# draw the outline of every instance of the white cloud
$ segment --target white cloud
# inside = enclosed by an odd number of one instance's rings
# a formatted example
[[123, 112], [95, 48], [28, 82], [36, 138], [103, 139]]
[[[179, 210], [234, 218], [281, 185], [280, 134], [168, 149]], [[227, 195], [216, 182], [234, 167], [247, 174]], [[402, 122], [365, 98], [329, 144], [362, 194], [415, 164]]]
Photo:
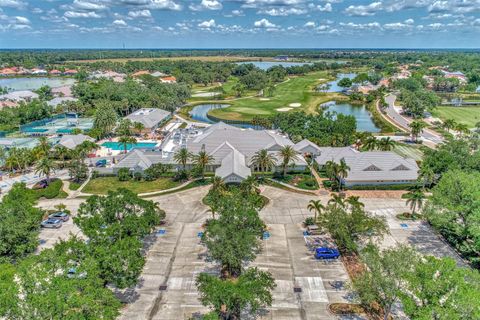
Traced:
[[316, 25], [316, 23], [312, 21], [310, 21], [306, 23], [305, 22], [304, 27], [310, 28], [314, 28]]
[[118, 20], [113, 21], [113, 25], [118, 26], [127, 26], [127, 23], [123, 20], [120, 19]]
[[413, 24], [414, 22], [414, 20], [410, 18], [410, 19], [405, 20], [404, 22], [407, 24]]
[[24, 8], [26, 5], [26, 3], [22, 1], [18, 0], [0, 0], [0, 7], [9, 7], [19, 9]]
[[173, 0], [104, 0], [102, 1], [110, 3], [114, 6], [116, 5], [119, 6], [123, 6], [127, 5], [132, 7], [136, 6], [138, 8], [156, 10], [171, 10], [178, 11], [182, 9], [182, 5]]
[[341, 26], [351, 29], [356, 29], [360, 30], [369, 29], [380, 29], [381, 27], [381, 26], [378, 22], [374, 22], [362, 24], [357, 24], [352, 22], [346, 23], [341, 22], [340, 25]]
[[244, 14], [242, 10], [232, 10], [231, 14], [234, 16], [243, 16]]
[[368, 5], [359, 5], [357, 6], [351, 5], [345, 9], [345, 13], [351, 16], [370, 16], [381, 10], [382, 10], [382, 2], [374, 2]]
[[289, 8], [283, 7], [279, 7], [277, 8], [272, 8], [262, 9], [257, 12], [259, 14], [264, 14], [272, 16], [280, 16], [299, 15], [303, 15], [307, 13], [307, 10], [302, 8], [293, 8], [295, 7]]
[[194, 11], [209, 10], [221, 10], [223, 7], [222, 3], [220, 1], [216, 0], [202, 0], [200, 4], [191, 4], [189, 7], [190, 9]]
[[207, 29], [212, 28], [216, 26], [215, 20], [214, 19], [210, 19], [202, 22], [198, 24], [198, 28], [199, 27], [203, 29]]
[[68, 11], [67, 11], [64, 14], [65, 17], [70, 18], [101, 18], [102, 16], [93, 11], [89, 12]]
[[80, 10], [88, 10], [97, 11], [106, 10], [107, 8], [107, 6], [97, 1], [97, 3], [87, 1], [79, 0], [74, 0], [71, 6], [72, 7], [75, 9]]
[[151, 18], [152, 16], [150, 10], [146, 9], [145, 10], [131, 11], [128, 14], [129, 17], [134, 18]]
[[16, 16], [15, 19], [15, 23], [18, 24], [22, 25], [26, 25], [30, 24], [30, 20], [28, 18], [20, 16]]
[[331, 3], [329, 2], [327, 2], [324, 6], [320, 5], [309, 4], [309, 6], [308, 6], [311, 10], [323, 12], [332, 12], [333, 9]]
[[254, 26], [258, 28], [277, 28], [277, 26], [269, 21], [269, 20], [264, 18], [260, 20], [254, 22]]

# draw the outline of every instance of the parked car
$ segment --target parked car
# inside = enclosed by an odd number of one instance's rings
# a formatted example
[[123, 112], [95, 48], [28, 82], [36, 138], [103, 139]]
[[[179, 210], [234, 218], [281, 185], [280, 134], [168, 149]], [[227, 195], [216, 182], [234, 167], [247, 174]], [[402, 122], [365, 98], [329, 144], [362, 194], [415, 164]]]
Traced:
[[336, 249], [325, 247], [320, 247], [315, 249], [315, 258], [318, 259], [335, 259], [339, 258], [340, 254], [338, 250]]
[[41, 227], [46, 228], [55, 228], [57, 229], [61, 227], [62, 225], [62, 221], [59, 219], [54, 219], [50, 218], [41, 222]]
[[100, 159], [102, 160], [99, 160], [95, 163], [95, 167], [105, 167], [107, 164], [107, 160], [105, 159]]
[[63, 212], [55, 212], [57, 213], [50, 214], [48, 217], [52, 219], [57, 219], [62, 221], [63, 222], [68, 221], [69, 219], [69, 215], [67, 213]]
[[33, 187], [33, 189], [43, 189], [47, 187], [48, 186], [48, 182], [45, 178], [44, 180], [42, 180], [36, 183]]

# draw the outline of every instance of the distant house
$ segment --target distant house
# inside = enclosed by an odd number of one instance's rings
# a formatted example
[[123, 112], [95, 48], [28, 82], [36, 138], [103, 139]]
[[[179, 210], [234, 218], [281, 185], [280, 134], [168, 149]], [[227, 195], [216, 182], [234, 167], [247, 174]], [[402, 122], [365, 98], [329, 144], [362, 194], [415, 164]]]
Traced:
[[49, 73], [46, 70], [42, 69], [35, 68], [31, 70], [31, 74], [34, 75], [45, 75]]
[[58, 143], [63, 146], [67, 148], [72, 150], [76, 148], [77, 146], [82, 144], [83, 142], [88, 141], [94, 142], [95, 140], [92, 138], [86, 135], [80, 134], [76, 135], [63, 135]]
[[301, 154], [305, 155], [308, 154], [312, 156], [316, 156], [320, 155], [321, 151], [321, 148], [317, 145], [310, 141], [306, 139], [303, 140], [294, 145], [294, 149]]
[[288, 61], [289, 59], [290, 58], [286, 55], [279, 55], [275, 57], [275, 60], [282, 61]]
[[74, 102], [79, 100], [77, 98], [69, 97], [57, 97], [47, 102], [47, 105], [54, 107], [56, 107], [60, 104], [64, 102], [70, 101]]
[[113, 71], [104, 71], [106, 72], [99, 71], [95, 71], [97, 72], [93, 72], [89, 77], [91, 79], [100, 79], [104, 78], [107, 79], [111, 79], [116, 82], [124, 82], [126, 77], [126, 74], [122, 73], [118, 73]]
[[50, 75], [55, 75], [57, 76], [62, 74], [62, 72], [58, 70], [55, 69], [50, 71], [49, 72]]
[[444, 70], [440, 70], [443, 74], [445, 78], [451, 78], [458, 79], [460, 83], [465, 83], [467, 82], [467, 78], [466, 77], [463, 73], [459, 71], [451, 72]]
[[408, 158], [404, 158], [393, 152], [380, 151], [360, 152], [349, 147], [323, 147], [319, 156], [315, 160], [320, 167], [324, 167], [329, 160], [338, 163], [343, 159], [350, 168], [348, 175], [344, 180], [345, 186], [366, 185], [380, 185], [403, 184], [413, 183], [417, 181], [419, 167], [414, 159]]
[[15, 69], [11, 68], [5, 68], [0, 70], [0, 76], [8, 76], [17, 75], [17, 71]]
[[162, 109], [152, 108], [143, 108], [136, 111], [125, 117], [133, 122], [137, 122], [142, 123], [144, 127], [144, 131], [148, 133], [155, 129], [159, 127], [171, 118], [171, 112], [166, 111]]
[[71, 85], [64, 85], [66, 86], [56, 87], [51, 89], [52, 94], [53, 94], [59, 97], [73, 97], [73, 95]]
[[69, 70], [65, 70], [63, 73], [63, 74], [68, 76], [68, 75], [72, 76], [70, 75], [75, 75], [79, 72], [77, 70], [71, 69], [67, 69]]
[[40, 96], [36, 93], [28, 90], [23, 90], [25, 91], [14, 91], [6, 94], [0, 95], [0, 101], [12, 101], [16, 102], [25, 101], [30, 101], [39, 97]]
[[164, 77], [160, 78], [160, 81], [163, 83], [176, 83], [176, 78], [173, 76], [166, 76], [168, 77]]
[[142, 71], [138, 71], [132, 74], [131, 76], [134, 77], [139, 77], [144, 75], [148, 75], [150, 74], [149, 71], [141, 70]]
[[157, 71], [155, 73], [154, 71], [151, 75], [151, 76], [156, 77], [163, 77], [167, 76], [167, 75], [161, 72]]

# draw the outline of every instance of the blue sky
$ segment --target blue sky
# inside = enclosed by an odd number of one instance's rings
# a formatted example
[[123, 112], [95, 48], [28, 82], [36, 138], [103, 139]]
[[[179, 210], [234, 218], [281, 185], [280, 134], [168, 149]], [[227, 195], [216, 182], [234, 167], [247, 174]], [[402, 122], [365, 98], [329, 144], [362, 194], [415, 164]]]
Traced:
[[0, 48], [120, 48], [125, 44], [126, 48], [326, 48], [480, 48], [480, 0], [451, 0], [447, 1], [427, 0], [228, 0], [6, 0], [0, 0]]

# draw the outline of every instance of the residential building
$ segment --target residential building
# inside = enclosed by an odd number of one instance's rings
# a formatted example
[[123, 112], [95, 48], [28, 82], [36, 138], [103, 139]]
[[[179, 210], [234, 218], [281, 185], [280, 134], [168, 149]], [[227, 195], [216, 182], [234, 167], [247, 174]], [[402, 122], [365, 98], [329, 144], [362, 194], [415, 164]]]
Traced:
[[143, 124], [145, 133], [151, 132], [152, 131], [159, 127], [171, 118], [171, 112], [162, 109], [154, 108], [143, 108], [136, 111], [125, 117], [133, 122], [138, 122]]
[[80, 134], [76, 134], [78, 135], [63, 135], [59, 141], [58, 143], [63, 146], [67, 148], [72, 150], [76, 148], [77, 146], [82, 144], [83, 142], [88, 141], [94, 142], [95, 140], [92, 138], [86, 135]]
[[141, 70], [142, 71], [138, 71], [132, 74], [132, 77], [139, 77], [143, 75], [149, 75], [150, 73], [149, 71]]
[[176, 83], [176, 78], [173, 76], [168, 76], [166, 77], [161, 77], [160, 80], [162, 83]]
[[38, 94], [29, 90], [25, 90], [21, 91], [14, 91], [6, 94], [0, 95], [0, 101], [11, 101], [15, 102], [26, 101], [30, 101], [34, 99], [36, 99], [40, 96]]
[[77, 98], [69, 97], [57, 97], [47, 102], [47, 105], [54, 107], [56, 107], [64, 102], [72, 101], [73, 102], [78, 101], [78, 99]]
[[48, 72], [50, 73], [48, 74], [58, 76], [62, 74], [62, 72], [58, 70], [55, 69]]
[[79, 72], [77, 70], [73, 69], [67, 69], [69, 70], [65, 70], [63, 73], [63, 75], [75, 75]]
[[350, 147], [322, 147], [320, 154], [315, 160], [320, 167], [324, 167], [329, 160], [338, 163], [343, 159], [350, 168], [348, 175], [344, 180], [345, 186], [366, 185], [385, 185], [414, 183], [418, 177], [418, 172], [419, 168], [415, 160], [410, 158], [405, 158], [393, 152], [385, 151], [376, 151], [360, 152]]

